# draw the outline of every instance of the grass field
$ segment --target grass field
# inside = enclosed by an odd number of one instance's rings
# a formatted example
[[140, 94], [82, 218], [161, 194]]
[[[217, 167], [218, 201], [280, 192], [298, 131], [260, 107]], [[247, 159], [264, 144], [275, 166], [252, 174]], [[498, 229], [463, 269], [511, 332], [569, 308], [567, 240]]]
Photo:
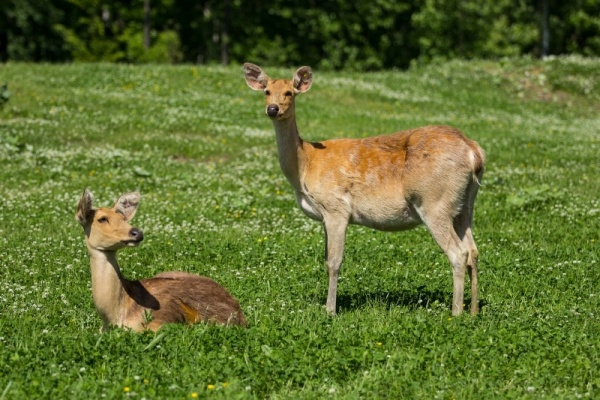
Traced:
[[[70, 398], [375, 399], [600, 398], [600, 74], [600, 59], [563, 58], [540, 61], [527, 60], [452, 62], [402, 71], [367, 74], [316, 72], [312, 90], [296, 99], [299, 129], [306, 140], [365, 136], [432, 124], [449, 124], [460, 128], [487, 151], [487, 168], [476, 204], [474, 230], [480, 253], [481, 315], [451, 318], [452, 277], [450, 265], [425, 228], [399, 233], [383, 233], [356, 226], [350, 227], [338, 293], [339, 315], [332, 319], [325, 314], [327, 278], [323, 263], [323, 227], [301, 214], [278, 163], [272, 123], [264, 116], [263, 96], [247, 88], [240, 67], [0, 64], [0, 84], [7, 82], [11, 96], [0, 112], [0, 399]], [[85, 186], [93, 192], [99, 205], [111, 205], [120, 194], [133, 190], [142, 192], [142, 203], [134, 221], [147, 237], [141, 247], [122, 251], [119, 261], [128, 278], [148, 277], [165, 270], [183, 270], [213, 277], [238, 298], [248, 319], [249, 329], [171, 325], [156, 333], [135, 334], [118, 328], [100, 335], [100, 321], [91, 299], [89, 263], [80, 226], [73, 220], [77, 202]], [[290, 78], [295, 68], [283, 70], [265, 68], [270, 76]]]

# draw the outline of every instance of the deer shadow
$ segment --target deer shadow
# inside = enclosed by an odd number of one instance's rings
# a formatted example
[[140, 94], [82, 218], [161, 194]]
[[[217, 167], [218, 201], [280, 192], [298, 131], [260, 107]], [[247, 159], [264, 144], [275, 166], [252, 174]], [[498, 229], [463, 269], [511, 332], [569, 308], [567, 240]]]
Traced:
[[[336, 313], [361, 309], [369, 305], [383, 304], [388, 309], [395, 307], [403, 307], [415, 309], [426, 309], [430, 308], [435, 304], [439, 304], [444, 305], [450, 312], [452, 301], [452, 293], [438, 290], [433, 291], [427, 290], [425, 286], [421, 286], [415, 289], [409, 290], [381, 291], [368, 292], [362, 291], [357, 293], [345, 294], [341, 294], [337, 296]], [[471, 301], [471, 297], [465, 297], [464, 303], [468, 305]], [[485, 307], [486, 303], [480, 299], [479, 304], [479, 308]], [[468, 312], [468, 306], [464, 309]]]

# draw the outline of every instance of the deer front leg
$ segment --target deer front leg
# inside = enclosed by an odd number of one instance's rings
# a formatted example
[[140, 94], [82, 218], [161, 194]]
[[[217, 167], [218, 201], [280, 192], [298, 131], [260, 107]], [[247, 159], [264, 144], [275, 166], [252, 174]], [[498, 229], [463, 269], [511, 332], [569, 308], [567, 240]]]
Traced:
[[345, 235], [348, 222], [345, 220], [338, 220], [330, 221], [324, 220], [325, 240], [325, 259], [329, 280], [328, 295], [326, 305], [327, 312], [331, 315], [336, 315], [336, 305], [337, 287], [339, 272], [343, 257], [345, 242]]

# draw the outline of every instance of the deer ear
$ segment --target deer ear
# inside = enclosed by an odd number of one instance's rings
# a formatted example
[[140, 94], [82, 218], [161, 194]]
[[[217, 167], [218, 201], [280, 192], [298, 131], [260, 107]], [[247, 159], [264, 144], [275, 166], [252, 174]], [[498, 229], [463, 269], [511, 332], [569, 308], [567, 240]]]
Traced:
[[133, 192], [122, 195], [116, 202], [113, 207], [113, 210], [122, 214], [126, 217], [127, 221], [130, 221], [134, 216], [137, 210], [139, 204], [140, 198], [140, 194], [137, 192]]
[[297, 93], [302, 93], [308, 91], [312, 85], [313, 77], [311, 68], [307, 66], [302, 66], [304, 67], [299, 68], [294, 75], [293, 79], [294, 83], [294, 87]]
[[256, 65], [249, 63], [245, 63], [243, 66], [244, 75], [248, 86], [254, 90], [261, 90], [261, 91], [265, 89], [269, 79], [268, 77], [262, 69]]
[[81, 198], [80, 198], [77, 210], [75, 217], [78, 222], [83, 226], [88, 222], [91, 215], [93, 211], [93, 196], [91, 192], [86, 188], [83, 193]]

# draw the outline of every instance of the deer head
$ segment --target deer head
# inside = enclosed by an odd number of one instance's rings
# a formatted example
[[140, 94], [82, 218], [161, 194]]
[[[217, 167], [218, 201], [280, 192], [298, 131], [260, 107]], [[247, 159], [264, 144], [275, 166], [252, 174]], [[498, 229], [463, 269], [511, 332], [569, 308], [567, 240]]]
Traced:
[[143, 232], [137, 228], [131, 226], [130, 222], [136, 213], [141, 195], [137, 192], [128, 193], [120, 197], [114, 204], [112, 208], [93, 208], [93, 194], [86, 188], [79, 202], [75, 218], [82, 226], [84, 230], [86, 244], [91, 248], [103, 251], [116, 251], [122, 248], [137, 246], [143, 239]]
[[244, 73], [248, 86], [254, 90], [265, 92], [266, 107], [265, 111], [268, 116], [273, 119], [286, 119], [294, 116], [294, 98], [297, 94], [305, 92], [309, 90], [312, 84], [312, 71], [310, 67], [304, 66], [298, 69], [293, 76], [292, 80], [271, 80], [262, 69], [256, 65], [249, 63], [244, 63]]

